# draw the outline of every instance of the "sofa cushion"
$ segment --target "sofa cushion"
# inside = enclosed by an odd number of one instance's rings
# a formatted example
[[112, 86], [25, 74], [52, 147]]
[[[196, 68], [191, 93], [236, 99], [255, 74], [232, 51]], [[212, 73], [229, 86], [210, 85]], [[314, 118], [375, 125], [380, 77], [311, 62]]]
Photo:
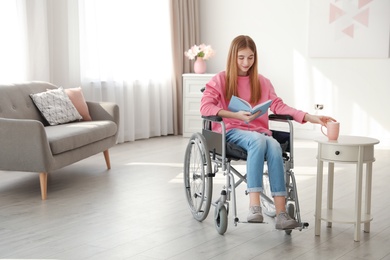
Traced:
[[30, 94], [30, 96], [37, 107], [47, 121], [51, 125], [56, 125], [70, 122], [83, 119], [75, 107], [67, 95], [62, 88], [57, 88], [59, 89], [48, 90], [45, 92]]
[[77, 110], [83, 118], [84, 121], [90, 121], [92, 120], [90, 115], [89, 112], [88, 107], [83, 94], [81, 87], [76, 87], [78, 88], [72, 88], [64, 89], [69, 98], [70, 99]]
[[104, 139], [115, 135], [117, 131], [117, 125], [111, 121], [106, 120], [104, 121], [86, 121], [53, 126], [49, 126], [45, 127], [46, 134], [48, 139], [51, 150], [53, 155], [58, 154], [78, 148]]

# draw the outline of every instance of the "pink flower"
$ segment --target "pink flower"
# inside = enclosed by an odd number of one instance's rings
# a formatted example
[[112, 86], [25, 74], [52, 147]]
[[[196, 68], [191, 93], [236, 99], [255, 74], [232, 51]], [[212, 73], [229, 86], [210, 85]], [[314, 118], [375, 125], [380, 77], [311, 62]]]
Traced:
[[200, 44], [199, 46], [195, 45], [190, 48], [189, 50], [184, 53], [186, 57], [187, 57], [191, 60], [195, 59], [197, 57], [201, 57], [205, 60], [209, 59], [210, 57], [214, 56], [215, 52], [214, 51], [211, 47], [210, 45]]

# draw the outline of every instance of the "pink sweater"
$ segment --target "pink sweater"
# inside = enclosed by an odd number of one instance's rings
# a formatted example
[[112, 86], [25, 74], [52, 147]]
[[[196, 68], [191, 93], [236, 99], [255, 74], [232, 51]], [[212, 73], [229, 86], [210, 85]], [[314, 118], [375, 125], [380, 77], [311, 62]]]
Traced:
[[[229, 100], [225, 100], [225, 72], [223, 71], [215, 75], [207, 84], [201, 100], [201, 104], [200, 111], [203, 116], [216, 116], [221, 109], [228, 110]], [[285, 104], [282, 99], [277, 96], [270, 80], [259, 74], [259, 78], [262, 90], [261, 99], [258, 104], [270, 99], [273, 101], [269, 109], [276, 114], [284, 114], [291, 115], [294, 119], [296, 121], [300, 123], [304, 123], [305, 112], [295, 109]], [[241, 120], [230, 118], [223, 118], [227, 132], [231, 129], [236, 128], [264, 133], [271, 135], [271, 131], [269, 129], [268, 113], [266, 113], [252, 121], [248, 124]], [[238, 77], [238, 96], [249, 102], [251, 93], [250, 92], [250, 81], [249, 77]], [[220, 124], [213, 124], [213, 131], [221, 132]]]

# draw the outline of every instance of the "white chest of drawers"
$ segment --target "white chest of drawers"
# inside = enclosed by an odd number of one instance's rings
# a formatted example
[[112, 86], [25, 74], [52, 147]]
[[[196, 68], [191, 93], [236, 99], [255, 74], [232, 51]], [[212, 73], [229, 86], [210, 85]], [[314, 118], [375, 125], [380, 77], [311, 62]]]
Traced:
[[197, 132], [201, 132], [202, 125], [202, 121], [200, 113], [200, 102], [202, 95], [201, 90], [206, 84], [215, 74], [182, 74], [183, 80], [183, 137], [190, 137], [193, 133]]

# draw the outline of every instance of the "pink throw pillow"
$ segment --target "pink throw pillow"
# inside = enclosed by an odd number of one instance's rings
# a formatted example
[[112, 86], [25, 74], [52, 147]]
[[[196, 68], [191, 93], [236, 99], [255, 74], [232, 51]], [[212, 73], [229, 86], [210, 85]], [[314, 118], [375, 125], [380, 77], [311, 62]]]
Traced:
[[72, 102], [75, 107], [79, 113], [83, 118], [84, 121], [90, 121], [92, 120], [90, 115], [89, 112], [88, 107], [84, 98], [81, 87], [77, 87], [79, 88], [72, 88], [64, 89], [69, 98]]

